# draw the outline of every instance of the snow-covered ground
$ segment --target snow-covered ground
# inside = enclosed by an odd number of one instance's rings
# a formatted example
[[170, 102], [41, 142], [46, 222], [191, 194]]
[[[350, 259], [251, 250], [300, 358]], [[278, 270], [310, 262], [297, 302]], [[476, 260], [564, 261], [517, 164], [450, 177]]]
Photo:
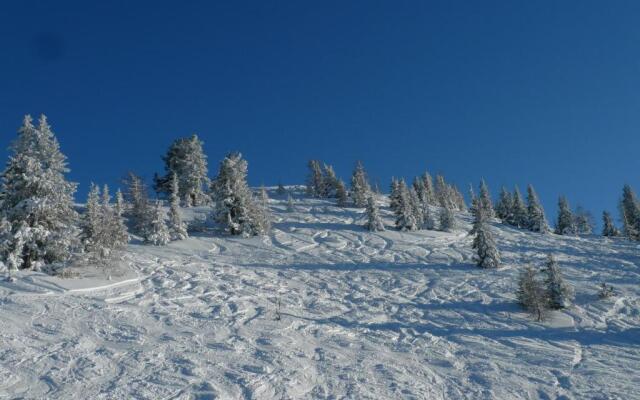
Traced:
[[[593, 237], [579, 238], [535, 234], [495, 224], [494, 229], [505, 266], [498, 270], [482, 270], [473, 266], [468, 215], [458, 215], [458, 230], [452, 233], [430, 231], [369, 233], [362, 229], [363, 210], [334, 208], [332, 202], [297, 198], [295, 212], [286, 211], [286, 199], [274, 195], [270, 205], [276, 222], [269, 237], [242, 239], [207, 232], [161, 248], [131, 244], [125, 257], [130, 269], [113, 273], [110, 281], [101, 272], [81, 279], [65, 279], [21, 271], [16, 282], [0, 284], [0, 398], [183, 399], [284, 399], [288, 398], [375, 399], [640, 399], [640, 249], [636, 244]], [[565, 311], [553, 313], [549, 321], [537, 324], [521, 311], [514, 301], [518, 268], [528, 262], [541, 266], [547, 253], [555, 253], [566, 278], [576, 289], [575, 305]], [[616, 288], [617, 296], [609, 300], [597, 299], [598, 284], [605, 281]], [[392, 226], [392, 217], [386, 207], [383, 211], [387, 225]]]

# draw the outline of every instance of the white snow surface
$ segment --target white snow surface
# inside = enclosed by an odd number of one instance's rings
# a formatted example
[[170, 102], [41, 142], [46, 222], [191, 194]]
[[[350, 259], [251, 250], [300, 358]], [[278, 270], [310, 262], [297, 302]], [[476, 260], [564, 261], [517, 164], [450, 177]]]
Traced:
[[[270, 190], [274, 225], [269, 236], [250, 238], [230, 237], [218, 232], [203, 232], [164, 247], [131, 244], [125, 254], [126, 270], [108, 272], [78, 269], [79, 278], [57, 278], [34, 272], [20, 272], [15, 282], [0, 282], [0, 398], [51, 399], [452, 399], [640, 399], [640, 248], [634, 243], [597, 237], [567, 237], [532, 233], [493, 223], [493, 230], [505, 265], [497, 270], [482, 270], [473, 265], [468, 214], [457, 214], [458, 229], [451, 233], [424, 231], [406, 233], [395, 231], [386, 198], [380, 197], [381, 209], [388, 231], [373, 233], [364, 230], [364, 209], [334, 207], [332, 201], [305, 199], [298, 192], [294, 212], [287, 211], [286, 198]], [[522, 312], [514, 300], [518, 269], [527, 262], [541, 267], [548, 253], [555, 254], [565, 277], [577, 292], [574, 306], [551, 314], [549, 321], [538, 323]], [[618, 295], [604, 301], [597, 297], [599, 283], [613, 284]], [[188, 220], [207, 209], [183, 209]], [[278, 301], [281, 319], [276, 319]]]

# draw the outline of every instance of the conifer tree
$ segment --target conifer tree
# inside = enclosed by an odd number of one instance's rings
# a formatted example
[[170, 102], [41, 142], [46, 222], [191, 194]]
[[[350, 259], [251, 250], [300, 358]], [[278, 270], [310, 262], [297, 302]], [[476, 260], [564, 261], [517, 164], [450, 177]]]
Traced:
[[584, 235], [590, 235], [593, 231], [594, 222], [593, 221], [593, 217], [590, 212], [586, 210], [582, 207], [578, 205], [575, 210], [574, 215], [574, 223], [575, 229], [577, 234]]
[[431, 175], [427, 172], [425, 172], [422, 177], [424, 189], [424, 195], [426, 203], [430, 205], [439, 205], [437, 198], [434, 187], [433, 182]]
[[311, 160], [308, 162], [309, 174], [307, 180], [307, 195], [311, 197], [318, 198], [322, 198], [324, 194], [324, 179], [320, 162], [317, 160]]
[[323, 175], [323, 181], [322, 179], [323, 186], [322, 191], [323, 197], [336, 197], [336, 193], [338, 184], [338, 179], [332, 166], [330, 165], [324, 164]]
[[518, 187], [516, 185], [512, 198], [512, 208], [510, 214], [511, 218], [509, 222], [510, 225], [520, 228], [528, 228], [528, 216], [527, 209], [525, 205], [521, 195]]
[[340, 178], [337, 183], [336, 190], [337, 207], [346, 207], [348, 204], [348, 196], [345, 184]]
[[475, 220], [477, 212], [481, 206], [478, 198], [475, 194], [475, 192], [472, 184], [469, 184], [470, 209], [469, 207], [470, 214], [474, 217]]
[[512, 221], [511, 212], [513, 208], [513, 203], [511, 195], [504, 186], [501, 189], [498, 201], [495, 207], [496, 216], [501, 219], [503, 223], [509, 223], [510, 219]]
[[424, 204], [426, 201], [426, 196], [424, 182], [421, 177], [416, 176], [413, 181], [412, 186], [416, 193], [421, 204]]
[[269, 198], [268, 193], [264, 185], [260, 189], [258, 201], [259, 210], [256, 214], [256, 218], [258, 219], [258, 224], [261, 228], [263, 233], [270, 231], [271, 227], [271, 221], [272, 217], [269, 205]]
[[423, 225], [424, 229], [431, 230], [437, 229], [436, 228], [436, 222], [433, 214], [428, 203], [424, 202], [422, 205]]
[[[3, 199], [0, 205], [0, 216], [5, 217], [13, 230], [12, 235], [14, 239], [11, 264], [30, 269], [46, 263], [67, 261], [79, 243], [77, 235], [77, 222], [78, 216], [74, 209], [73, 195], [77, 184], [66, 181], [65, 176], [68, 171], [66, 158], [60, 150], [59, 144], [44, 115], [40, 116], [38, 128], [33, 125], [31, 117], [27, 115], [15, 141], [10, 149], [11, 153], [6, 169], [2, 172], [0, 190]], [[22, 251], [17, 251], [20, 246]]]
[[567, 200], [565, 196], [560, 196], [559, 200], [558, 205], [559, 210], [555, 229], [555, 233], [561, 235], [572, 235], [576, 233], [575, 223], [573, 214], [570, 208]]
[[130, 221], [132, 225], [133, 231], [136, 234], [143, 237], [147, 236], [151, 221], [154, 217], [153, 214], [154, 210], [150, 203], [146, 186], [141, 178], [132, 172], [129, 172], [127, 179], [124, 181], [127, 191], [126, 195], [131, 206], [129, 212]]
[[447, 208], [452, 209], [454, 208], [450, 198], [449, 191], [449, 186], [445, 181], [443, 175], [437, 175], [435, 185], [435, 193], [437, 204], [443, 207], [446, 203]]
[[354, 203], [356, 207], [366, 207], [367, 203], [367, 199], [371, 191], [365, 170], [361, 161], [357, 161], [355, 169], [352, 176], [351, 183], [351, 195], [353, 199]]
[[439, 229], [442, 231], [449, 232], [455, 228], [455, 220], [453, 211], [448, 203], [445, 199], [441, 199], [441, 205], [439, 215]]
[[478, 203], [478, 207], [475, 213], [473, 231], [476, 235], [473, 242], [472, 246], [477, 252], [475, 259], [478, 266], [482, 268], [497, 268], [500, 264], [500, 256], [488, 222], [491, 211], [485, 207], [489, 204], [481, 200]]
[[602, 235], [606, 237], [616, 237], [620, 235], [620, 233], [618, 229], [615, 225], [611, 216], [609, 212], [605, 211], [603, 211], [603, 228]]
[[404, 180], [405, 179], [400, 180], [398, 185], [399, 197], [398, 205], [395, 212], [396, 218], [395, 224], [398, 229], [404, 231], [413, 231], [418, 229], [418, 222], [415, 216], [413, 207], [412, 206], [409, 191]]
[[95, 245], [95, 241], [102, 224], [102, 216], [100, 204], [100, 194], [98, 186], [93, 183], [91, 183], [84, 214], [81, 220], [82, 236], [82, 240], [86, 251], [90, 252]]
[[546, 289], [546, 297], [548, 301], [549, 308], [557, 310], [558, 309], [564, 308], [570, 305], [572, 298], [572, 290], [564, 281], [561, 272], [553, 255], [549, 255], [545, 268], [543, 270], [544, 275], [545, 273], [544, 285]]
[[118, 217], [122, 217], [125, 211], [125, 204], [124, 197], [120, 189], [118, 189], [116, 193], [114, 210], [115, 212]]
[[413, 187], [409, 189], [409, 197], [408, 197], [410, 204], [412, 212], [416, 221], [417, 227], [416, 229], [420, 229], [424, 222], [423, 206], [415, 189]]
[[528, 227], [531, 231], [543, 233], [547, 233], [549, 231], [549, 227], [545, 216], [543, 208], [539, 201], [538, 197], [532, 185], [528, 185], [527, 190], [527, 211]]
[[623, 188], [623, 194], [620, 203], [620, 212], [623, 225], [623, 232], [626, 237], [631, 240], [638, 241], [640, 240], [640, 206], [635, 194], [629, 185], [625, 184]]
[[394, 177], [392, 177], [390, 193], [389, 197], [390, 209], [395, 213], [398, 209], [400, 202], [400, 190], [399, 181]]
[[154, 206], [152, 209], [152, 216], [149, 227], [144, 238], [145, 243], [152, 244], [156, 246], [162, 246], [168, 244], [171, 240], [171, 235], [164, 218], [164, 214], [159, 201], [156, 201]]
[[295, 210], [293, 198], [289, 192], [287, 199], [287, 211], [292, 212]]
[[283, 183], [279, 182], [277, 187], [276, 194], [280, 196], [282, 196], [287, 193], [286, 188], [281, 184]]
[[186, 225], [182, 219], [180, 211], [179, 185], [179, 181], [176, 173], [173, 173], [171, 181], [170, 208], [169, 213], [169, 222], [168, 226], [170, 234], [172, 240], [183, 240], [188, 238], [188, 234]]
[[115, 252], [123, 249], [129, 241], [129, 237], [126, 226], [122, 217], [115, 208], [111, 206], [110, 201], [111, 199], [108, 185], [105, 184], [102, 192], [102, 201], [100, 207], [100, 217], [101, 223], [94, 241], [96, 248], [93, 250], [96, 250], [103, 262], [111, 259]]
[[179, 196], [186, 207], [204, 205], [209, 201], [208, 197], [205, 193], [205, 188], [209, 185], [207, 158], [203, 150], [203, 143], [195, 134], [190, 137], [177, 139], [172, 143], [163, 159], [165, 163], [165, 177], [155, 177], [154, 188], [159, 193], [163, 193], [170, 197], [172, 186], [171, 180], [174, 173], [177, 175], [180, 191]]
[[544, 285], [537, 277], [536, 270], [531, 266], [527, 264], [521, 272], [518, 281], [518, 286], [517, 297], [519, 304], [539, 321], [543, 321], [546, 317], [549, 303], [546, 289]]
[[374, 195], [369, 195], [367, 202], [368, 202], [366, 210], [367, 218], [367, 222], [365, 226], [369, 231], [384, 231], [385, 229], [384, 225], [380, 216], [379, 210]]
[[479, 197], [478, 195], [479, 202], [484, 212], [487, 219], [492, 219], [495, 215], [493, 207], [493, 203], [491, 199], [489, 190], [486, 182], [482, 178], [479, 188]]

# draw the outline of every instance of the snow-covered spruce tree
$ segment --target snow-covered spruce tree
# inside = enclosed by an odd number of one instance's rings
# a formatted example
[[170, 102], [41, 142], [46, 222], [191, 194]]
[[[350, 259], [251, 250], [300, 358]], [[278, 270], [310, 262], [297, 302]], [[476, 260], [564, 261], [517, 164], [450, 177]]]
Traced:
[[629, 240], [640, 241], [640, 206], [635, 194], [629, 185], [625, 184], [623, 188], [623, 195], [619, 205], [621, 217], [623, 224], [623, 233]]
[[511, 225], [520, 228], [528, 228], [528, 216], [527, 209], [523, 200], [520, 192], [518, 187], [516, 186], [513, 193], [512, 198], [512, 208], [510, 214], [511, 219], [507, 222]]
[[455, 222], [454, 213], [451, 207], [445, 199], [441, 199], [441, 205], [439, 213], [439, 230], [447, 232], [452, 231], [455, 227]]
[[258, 203], [254, 199], [246, 181], [247, 171], [247, 162], [243, 159], [241, 154], [236, 152], [228, 155], [221, 161], [218, 175], [212, 183], [211, 192], [214, 207], [213, 214], [213, 219], [224, 226], [227, 231], [233, 235], [251, 236], [265, 234], [270, 228], [264, 223], [269, 220]]
[[572, 235], [576, 233], [575, 220], [572, 212], [570, 208], [567, 200], [565, 196], [560, 196], [559, 200], [558, 205], [559, 210], [555, 228], [555, 233], [561, 235]]
[[593, 217], [591, 213], [583, 208], [582, 206], [578, 205], [575, 210], [574, 215], [574, 223], [575, 229], [577, 234], [582, 235], [589, 235], [593, 232], [594, 224]]
[[417, 229], [421, 228], [424, 222], [424, 218], [422, 202], [421, 202], [417, 193], [413, 187], [409, 189], [409, 200], [412, 211], [417, 224]]
[[126, 206], [125, 204], [124, 197], [120, 189], [119, 188], [116, 192], [114, 210], [116, 214], [118, 217], [122, 217], [124, 214]]
[[5, 268], [7, 275], [7, 279], [11, 279], [10, 271], [8, 263], [6, 262], [11, 251], [12, 250], [13, 238], [12, 228], [10, 222], [5, 218], [1, 218], [0, 221], [0, 269]]
[[491, 211], [487, 209], [487, 203], [480, 201], [478, 203], [478, 208], [475, 213], [473, 227], [472, 231], [476, 234], [473, 242], [472, 247], [477, 253], [475, 259], [478, 266], [482, 268], [497, 268], [500, 264], [500, 255], [490, 229], [489, 220]]
[[417, 193], [420, 203], [423, 204], [426, 202], [426, 195], [425, 191], [424, 182], [422, 179], [422, 177], [416, 176], [413, 181], [412, 186], [416, 193]]
[[430, 205], [434, 205], [434, 206], [439, 204], [437, 198], [434, 187], [433, 182], [431, 175], [426, 171], [422, 176], [424, 191], [425, 202]]
[[400, 182], [394, 177], [392, 177], [389, 197], [389, 201], [390, 209], [395, 213], [398, 209], [400, 202]]
[[476, 214], [478, 210], [480, 207], [480, 203], [478, 198], [476, 195], [472, 184], [469, 184], [469, 191], [470, 205], [469, 210], [470, 214], [474, 217], [474, 220], [476, 218]]
[[163, 193], [170, 197], [171, 194], [172, 176], [175, 172], [178, 178], [180, 191], [179, 195], [185, 206], [199, 206], [207, 203], [208, 197], [205, 193], [205, 189], [209, 183], [208, 172], [207, 158], [203, 150], [203, 143], [194, 133], [191, 137], [179, 138], [172, 143], [163, 159], [165, 163], [165, 176], [156, 178], [154, 184], [155, 190], [159, 193]]
[[351, 191], [350, 193], [353, 199], [353, 201], [356, 207], [366, 207], [367, 203], [367, 199], [371, 192], [371, 190], [365, 170], [361, 161], [357, 161], [355, 169], [352, 176], [351, 183]]
[[119, 189], [116, 193], [116, 204], [112, 208], [110, 201], [109, 189], [107, 185], [104, 185], [102, 196], [102, 208], [103, 222], [105, 234], [105, 239], [104, 241], [108, 247], [110, 252], [123, 249], [129, 241], [129, 236], [125, 222], [121, 212], [118, 208], [118, 197], [122, 202], [122, 195]]
[[65, 175], [68, 171], [66, 158], [60, 150], [58, 142], [47, 121], [46, 117], [41, 115], [37, 129], [33, 124], [30, 116], [25, 116], [23, 124], [19, 131], [17, 140], [10, 146], [11, 153], [6, 169], [2, 172], [0, 190], [4, 194], [0, 209], [0, 215], [6, 218], [12, 227], [14, 238], [21, 229], [21, 240], [23, 249], [21, 254], [17, 255], [17, 244], [13, 245], [15, 257], [21, 257], [20, 268], [33, 268], [45, 263], [63, 262], [70, 258], [73, 250], [78, 246], [77, 223], [78, 216], [74, 209], [73, 197], [77, 184], [66, 181]]
[[620, 235], [620, 233], [618, 229], [615, 225], [612, 218], [610, 213], [604, 210], [602, 215], [603, 221], [603, 226], [602, 235], [606, 237], [616, 237]]
[[109, 188], [105, 184], [102, 194], [102, 198], [100, 201], [100, 191], [98, 187], [92, 183], [87, 202], [85, 212], [82, 217], [82, 238], [89, 260], [104, 267], [108, 266], [110, 260], [114, 251], [123, 249], [126, 245], [128, 241], [128, 234], [123, 220], [110, 205], [110, 199]]
[[154, 206], [152, 208], [152, 216], [147, 234], [144, 237], [145, 243], [152, 244], [156, 246], [162, 246], [168, 244], [171, 240], [171, 235], [164, 218], [164, 213], [160, 205], [160, 201], [156, 201]]
[[479, 190], [479, 197], [478, 195], [479, 202], [484, 212], [487, 219], [494, 218], [495, 214], [493, 207], [493, 203], [491, 199], [489, 189], [484, 179], [482, 179], [480, 183]]
[[340, 178], [337, 183], [336, 190], [336, 195], [337, 203], [336, 203], [338, 207], [346, 207], [348, 204], [348, 196], [345, 183]]
[[371, 231], [384, 231], [385, 229], [384, 225], [380, 216], [379, 210], [374, 195], [370, 195], [368, 198], [366, 211], [367, 217], [367, 222], [365, 228]]
[[428, 230], [432, 230], [436, 229], [436, 222], [432, 211], [429, 204], [425, 202], [422, 205], [423, 225], [422, 225], [424, 229]]
[[131, 205], [129, 212], [129, 217], [134, 233], [144, 238], [148, 235], [149, 226], [153, 218], [153, 209], [150, 203], [146, 186], [141, 178], [132, 172], [129, 172], [127, 177], [124, 182], [126, 186], [126, 194], [128, 201]]
[[9, 221], [4, 218], [0, 227], [0, 239], [4, 242], [2, 252], [3, 262], [7, 269], [7, 280], [12, 281], [13, 279], [13, 273], [22, 267], [24, 263], [23, 255], [25, 245], [30, 236], [29, 228], [26, 222], [24, 221], [19, 222], [18, 229], [13, 229]]
[[337, 186], [338, 184], [338, 179], [332, 166], [330, 165], [324, 164], [323, 173], [323, 187], [322, 191], [323, 193], [323, 197], [336, 197]]
[[396, 220], [395, 222], [396, 228], [402, 231], [413, 231], [418, 229], [418, 222], [414, 213], [414, 209], [411, 203], [410, 193], [403, 178], [398, 183], [399, 198], [397, 207], [395, 212]]
[[451, 189], [454, 203], [457, 210], [463, 212], [467, 210], [467, 208], [464, 197], [460, 191], [457, 186], [453, 185], [452, 184]]
[[508, 223], [511, 219], [511, 212], [513, 208], [513, 203], [511, 195], [504, 186], [501, 189], [499, 197], [495, 207], [496, 216], [501, 219], [503, 223]]
[[180, 200], [179, 181], [176, 173], [173, 173], [171, 181], [170, 208], [169, 213], [169, 221], [168, 226], [170, 234], [172, 240], [183, 240], [188, 238], [188, 234], [186, 225], [182, 219], [180, 211]]
[[91, 183], [88, 195], [84, 213], [81, 218], [81, 235], [83, 244], [86, 251], [92, 252], [96, 245], [95, 241], [97, 240], [98, 233], [101, 227], [102, 220], [102, 216], [100, 204], [100, 194], [99, 187], [93, 183]]
[[571, 303], [573, 296], [571, 288], [565, 283], [556, 261], [553, 255], [549, 255], [543, 273], [545, 274], [544, 285], [546, 289], [546, 295], [548, 302], [549, 308], [557, 310], [563, 308], [568, 307]]
[[316, 160], [311, 160], [308, 162], [309, 174], [307, 180], [307, 195], [311, 197], [318, 198], [324, 197], [323, 195], [325, 186], [324, 185], [324, 179], [323, 175], [320, 161]]
[[295, 210], [293, 198], [291, 195], [291, 193], [289, 193], [287, 199], [287, 211], [292, 212]]
[[526, 265], [520, 274], [518, 281], [517, 297], [519, 304], [539, 321], [543, 321], [548, 316], [548, 305], [549, 303], [545, 286], [537, 277], [536, 271], [531, 265]]
[[547, 233], [549, 230], [549, 228], [542, 205], [541, 205], [537, 195], [532, 185], [528, 185], [527, 190], [527, 211], [528, 227], [531, 231], [543, 233]]

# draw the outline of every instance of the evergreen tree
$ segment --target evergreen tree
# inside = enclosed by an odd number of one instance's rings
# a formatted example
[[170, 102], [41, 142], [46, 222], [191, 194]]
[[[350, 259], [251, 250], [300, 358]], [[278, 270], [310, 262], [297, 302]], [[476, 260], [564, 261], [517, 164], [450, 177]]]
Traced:
[[433, 182], [431, 175], [427, 172], [425, 172], [422, 177], [424, 189], [424, 194], [425, 202], [430, 205], [439, 205], [437, 198], [434, 187]]
[[433, 214], [428, 203], [424, 202], [422, 206], [423, 224], [424, 229], [431, 230], [437, 229], [436, 228], [436, 222]]
[[565, 196], [560, 196], [558, 204], [559, 211], [555, 229], [555, 233], [561, 235], [572, 235], [576, 233], [576, 230], [574, 217], [567, 200]]
[[503, 185], [500, 192], [499, 199], [495, 207], [496, 216], [501, 219], [503, 223], [508, 223], [508, 221], [512, 220], [511, 212], [513, 208], [513, 201], [511, 195]]
[[404, 231], [413, 231], [418, 229], [418, 222], [415, 216], [414, 209], [412, 206], [409, 191], [403, 178], [398, 184], [399, 198], [398, 205], [395, 212], [396, 218], [395, 224], [398, 229]]
[[122, 217], [125, 211], [125, 204], [124, 197], [120, 189], [118, 189], [116, 193], [114, 210], [116, 214], [118, 217]]
[[511, 225], [520, 228], [528, 228], [528, 212], [521, 195], [518, 187], [516, 185], [512, 198], [512, 208], [510, 213], [511, 219], [507, 222]]
[[276, 192], [277, 195], [282, 196], [287, 193], [286, 189], [279, 181], [278, 186]]
[[469, 184], [470, 209], [469, 207], [470, 214], [474, 217], [475, 220], [477, 212], [481, 206], [478, 198], [475, 194], [475, 192], [472, 184]]
[[620, 235], [620, 233], [618, 229], [615, 225], [611, 216], [609, 212], [605, 211], [603, 211], [603, 228], [602, 235], [606, 237], [616, 237]]
[[380, 216], [378, 207], [375, 199], [373, 195], [368, 196], [366, 212], [367, 216], [367, 222], [365, 226], [369, 231], [384, 231], [385, 229], [384, 225]]
[[392, 177], [390, 193], [389, 197], [390, 209], [395, 213], [398, 209], [400, 202], [400, 188], [399, 181], [393, 177]]
[[549, 255], [546, 265], [543, 271], [545, 275], [544, 285], [546, 289], [546, 296], [550, 309], [559, 309], [564, 308], [570, 305], [572, 298], [572, 290], [564, 281], [556, 261], [553, 255]]
[[590, 235], [593, 231], [594, 224], [593, 217], [590, 212], [586, 210], [582, 207], [578, 205], [576, 208], [574, 215], [574, 223], [575, 229], [577, 234], [584, 235]]
[[338, 179], [332, 166], [325, 164], [323, 171], [323, 187], [322, 191], [323, 193], [323, 197], [336, 197], [337, 188], [338, 184]]
[[223, 225], [230, 234], [248, 236], [265, 234], [269, 228], [266, 224], [268, 217], [264, 215], [264, 211], [254, 199], [246, 181], [247, 169], [247, 163], [242, 157], [240, 153], [231, 153], [221, 161], [219, 172], [212, 184], [211, 192], [214, 205], [214, 220]]
[[317, 160], [311, 160], [308, 162], [309, 174], [307, 180], [307, 195], [316, 198], [320, 198], [324, 197], [324, 191], [325, 187], [324, 183], [324, 179], [320, 162]]
[[478, 203], [478, 208], [475, 214], [474, 221], [474, 225], [472, 231], [476, 234], [472, 246], [477, 252], [475, 259], [478, 266], [482, 268], [497, 268], [500, 264], [500, 256], [488, 222], [491, 210], [487, 209], [487, 203], [481, 200]]
[[188, 234], [186, 225], [182, 219], [180, 211], [180, 199], [179, 182], [177, 174], [173, 173], [171, 181], [171, 187], [169, 219], [169, 223], [168, 226], [171, 238], [174, 240], [183, 240], [188, 238]]
[[336, 192], [337, 206], [342, 207], [346, 207], [348, 204], [348, 196], [345, 184], [341, 179], [339, 179], [336, 188]]
[[174, 141], [163, 158], [165, 165], [165, 169], [166, 173], [164, 177], [155, 177], [154, 188], [159, 193], [164, 193], [169, 196], [171, 195], [173, 174], [177, 175], [180, 191], [179, 195], [186, 207], [205, 205], [208, 201], [208, 197], [203, 190], [209, 185], [207, 158], [203, 150], [203, 143], [195, 134], [187, 138], [180, 138]]
[[98, 186], [93, 183], [91, 183], [84, 214], [81, 220], [82, 236], [82, 240], [86, 251], [91, 251], [95, 244], [95, 241], [102, 224], [102, 216], [100, 204], [100, 194]]
[[287, 199], [287, 211], [292, 212], [295, 210], [293, 199], [293, 198], [289, 192]]
[[271, 213], [269, 205], [269, 198], [268, 193], [266, 189], [263, 184], [260, 190], [259, 195], [259, 209], [255, 216], [258, 220], [258, 224], [261, 228], [263, 233], [270, 231], [271, 227]]
[[455, 206], [456, 209], [463, 212], [467, 210], [466, 204], [464, 198], [464, 197], [457, 187], [458, 186], [452, 185], [451, 188], [453, 199]]
[[451, 201], [449, 193], [449, 186], [445, 181], [443, 175], [436, 175], [435, 191], [435, 195], [437, 203], [438, 204], [443, 207], [446, 205], [448, 209], [453, 209], [454, 207]]
[[143, 237], [147, 236], [150, 228], [150, 224], [154, 217], [153, 214], [154, 211], [150, 203], [146, 186], [141, 177], [137, 176], [133, 172], [129, 172], [127, 179], [125, 179], [126, 193], [128, 201], [131, 205], [129, 212], [130, 219], [134, 233]]
[[171, 235], [164, 218], [164, 214], [159, 201], [155, 201], [155, 205], [152, 209], [152, 216], [147, 233], [144, 238], [145, 243], [152, 244], [156, 246], [162, 246], [168, 244], [171, 240]]
[[111, 199], [108, 185], [104, 185], [102, 193], [102, 201], [100, 209], [100, 218], [101, 222], [100, 227], [95, 237], [95, 249], [103, 261], [110, 260], [114, 252], [121, 250], [127, 245], [129, 238], [126, 226], [122, 217], [115, 208], [111, 206], [110, 201]]
[[620, 211], [623, 224], [623, 233], [629, 240], [640, 241], [640, 206], [635, 194], [629, 185], [624, 185], [622, 198], [620, 202]]
[[416, 229], [420, 229], [424, 221], [423, 207], [418, 195], [413, 186], [409, 191], [409, 200], [412, 212], [416, 221], [417, 225]]
[[528, 227], [531, 231], [543, 233], [547, 233], [549, 231], [549, 227], [545, 216], [543, 208], [539, 201], [538, 197], [532, 185], [528, 185], [527, 190], [527, 211]]
[[493, 207], [493, 203], [491, 199], [489, 190], [486, 182], [482, 178], [479, 189], [480, 189], [478, 200], [485, 214], [485, 217], [489, 219], [494, 218], [495, 214]]
[[366, 207], [367, 203], [367, 199], [371, 192], [366, 173], [362, 163], [358, 161], [352, 176], [351, 183], [351, 195], [353, 199], [354, 203], [356, 207]]
[[26, 268], [33, 268], [45, 263], [52, 263], [68, 260], [79, 243], [77, 235], [77, 222], [78, 216], [74, 209], [73, 195], [77, 184], [66, 181], [65, 176], [68, 171], [66, 158], [60, 150], [58, 142], [47, 121], [46, 117], [41, 115], [37, 129], [33, 124], [30, 116], [26, 116], [17, 138], [11, 147], [11, 153], [6, 169], [2, 172], [0, 190], [2, 194], [2, 201], [0, 205], [0, 216], [5, 217], [12, 228], [13, 241], [11, 256], [16, 260], [8, 260], [10, 264]]
[[416, 176], [413, 181], [412, 186], [416, 193], [421, 204], [424, 204], [426, 201], [426, 196], [424, 182], [421, 177]]
[[545, 287], [541, 281], [537, 278], [536, 270], [528, 264], [521, 272], [518, 281], [517, 299], [521, 306], [535, 317], [538, 321], [542, 321], [546, 318], [549, 303]]
[[450, 207], [446, 199], [442, 199], [440, 211], [439, 216], [439, 230], [447, 232], [453, 230], [455, 227], [455, 220], [453, 211]]

